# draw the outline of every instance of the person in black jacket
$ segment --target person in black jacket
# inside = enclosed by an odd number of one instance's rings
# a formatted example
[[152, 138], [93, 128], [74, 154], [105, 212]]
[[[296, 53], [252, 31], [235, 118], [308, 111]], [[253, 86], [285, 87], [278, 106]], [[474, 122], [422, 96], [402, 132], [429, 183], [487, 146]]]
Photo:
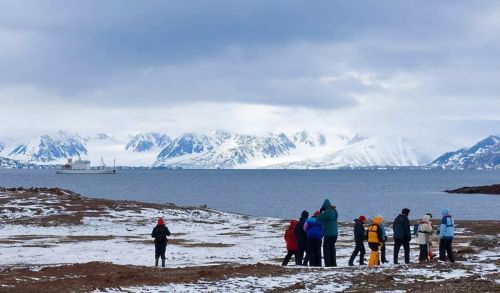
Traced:
[[155, 266], [158, 266], [159, 259], [161, 256], [162, 262], [162, 267], [165, 267], [165, 253], [168, 240], [166, 236], [170, 236], [171, 234], [169, 230], [166, 226], [164, 220], [160, 217], [158, 220], [157, 224], [154, 228], [151, 235], [154, 239], [155, 245]]
[[355, 248], [349, 260], [349, 266], [353, 266], [354, 265], [354, 261], [359, 252], [360, 254], [360, 259], [359, 261], [360, 265], [364, 265], [365, 245], [364, 247], [365, 234], [364, 223], [366, 220], [366, 218], [363, 214], [356, 219], [353, 221], [355, 221], [354, 230]]
[[396, 217], [393, 224], [394, 238], [394, 264], [398, 264], [398, 256], [401, 245], [404, 249], [405, 262], [407, 265], [410, 261], [410, 248], [409, 243], [411, 239], [410, 223], [408, 217], [410, 210], [407, 208], [402, 209], [401, 214]]
[[[302, 265], [307, 266], [308, 264], [308, 255], [306, 254], [307, 248], [307, 235], [303, 228], [305, 222], [308, 218], [309, 217], [309, 213], [305, 210], [301, 212], [301, 216], [297, 225], [295, 229], [295, 233], [299, 249], [298, 257], [296, 259], [296, 263]], [[305, 257], [304, 256], [305, 253]]]

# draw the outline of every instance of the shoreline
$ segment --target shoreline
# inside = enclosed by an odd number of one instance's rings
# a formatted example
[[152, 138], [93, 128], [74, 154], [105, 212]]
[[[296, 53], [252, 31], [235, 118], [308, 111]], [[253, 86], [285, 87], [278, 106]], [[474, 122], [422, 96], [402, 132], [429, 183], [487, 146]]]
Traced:
[[[320, 207], [325, 197], [329, 197], [339, 208], [339, 220], [350, 221], [362, 214], [370, 216], [374, 213], [381, 214], [387, 219], [396, 217], [403, 207], [408, 205], [411, 210], [410, 218], [417, 218], [428, 212], [438, 215], [442, 206], [448, 207], [457, 218], [494, 220], [499, 218], [498, 214], [488, 207], [499, 204], [498, 197], [490, 195], [482, 195], [474, 196], [445, 194], [443, 190], [464, 185], [480, 185], [498, 181], [499, 175], [495, 172], [482, 173], [474, 172], [457, 173], [443, 172], [436, 173], [405, 171], [383, 172], [359, 171], [332, 173], [333, 172], [314, 173], [286, 172], [270, 173], [260, 170], [248, 172], [235, 172], [230, 170], [215, 172], [185, 170], [181, 172], [158, 172], [152, 171], [124, 172], [113, 177], [91, 176], [58, 176], [53, 172], [5, 172], [0, 175], [0, 186], [16, 187], [21, 186], [58, 186], [76, 191], [84, 196], [113, 199], [126, 199], [158, 203], [171, 202], [184, 206], [199, 206], [206, 204], [213, 209], [257, 216], [287, 218], [298, 216], [303, 209], [312, 211]], [[358, 207], [351, 204], [357, 200], [365, 202]]]
[[[198, 210], [217, 211], [217, 212], [233, 214], [247, 217], [262, 218], [268, 218], [279, 219], [283, 221], [287, 221], [291, 219], [266, 216], [260, 216], [248, 214], [227, 210], [222, 210], [214, 209], [204, 204], [197, 206], [186, 206], [168, 202], [164, 203], [158, 203], [136, 200], [129, 200], [111, 199], [80, 195], [80, 194], [67, 189], [56, 187], [0, 187], [0, 192], [20, 192], [39, 193], [52, 193], [59, 195], [75, 196], [79, 198], [92, 201], [92, 200], [113, 203], [111, 202], [121, 203], [128, 203], [145, 206], [145, 207], [166, 208], [175, 208], [189, 210]], [[462, 217], [454, 220], [458, 223], [463, 222], [500, 222], [500, 217], [497, 219], [467, 219]], [[339, 220], [338, 223], [351, 224], [353, 221], [345, 220]], [[421, 219], [417, 218], [415, 219], [410, 219], [411, 224], [418, 221]], [[433, 221], [438, 221], [439, 217], [433, 219]], [[477, 194], [480, 195], [492, 195], [490, 194]], [[447, 190], [442, 192], [447, 193]]]
[[[339, 222], [339, 239], [337, 243], [338, 268], [281, 267], [280, 263], [285, 254], [283, 234], [288, 221], [282, 219], [259, 217], [222, 212], [207, 208], [179, 207], [172, 204], [156, 204], [133, 201], [120, 201], [83, 197], [68, 190], [54, 189], [17, 189], [0, 191], [3, 224], [0, 230], [0, 291], [22, 292], [35, 285], [43, 292], [72, 290], [78, 292], [97, 290], [111, 292], [113, 287], [134, 292], [150, 290], [175, 290], [187, 292], [235, 290], [239, 292], [276, 290], [280, 291], [343, 291], [410, 290], [431, 291], [443, 285], [450, 286], [459, 291], [468, 288], [473, 291], [492, 291], [500, 288], [495, 280], [500, 279], [500, 250], [498, 246], [487, 249], [468, 245], [478, 235], [499, 233], [500, 220], [456, 220], [457, 231], [454, 247], [458, 261], [454, 264], [433, 262], [426, 264], [416, 264], [417, 247], [413, 239], [411, 265], [385, 264], [376, 269], [346, 265], [354, 246], [351, 223]], [[159, 215], [163, 215], [172, 234], [167, 247], [167, 269], [153, 268], [153, 246], [150, 233]], [[388, 240], [388, 260], [392, 259], [392, 240]], [[390, 237], [393, 229], [386, 227]]]

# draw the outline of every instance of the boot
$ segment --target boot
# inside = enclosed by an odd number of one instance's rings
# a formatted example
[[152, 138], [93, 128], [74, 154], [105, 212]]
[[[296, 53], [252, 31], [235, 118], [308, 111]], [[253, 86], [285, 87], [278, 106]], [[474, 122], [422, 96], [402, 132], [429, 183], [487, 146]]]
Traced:
[[165, 267], [165, 259], [162, 259], [162, 267]]
[[159, 258], [155, 258], [155, 266], [157, 267], [158, 266]]

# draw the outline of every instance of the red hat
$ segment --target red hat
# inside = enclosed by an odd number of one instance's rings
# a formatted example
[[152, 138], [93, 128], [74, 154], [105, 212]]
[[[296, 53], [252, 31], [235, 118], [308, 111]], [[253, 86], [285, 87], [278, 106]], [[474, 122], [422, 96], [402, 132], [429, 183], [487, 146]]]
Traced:
[[366, 221], [366, 217], [363, 215], [361, 215], [358, 217], [358, 221], [365, 222]]
[[160, 225], [164, 225], [165, 223], [163, 218], [161, 216], [158, 220], [157, 224]]
[[313, 217], [316, 217], [320, 215], [320, 211], [315, 211], [313, 215]]

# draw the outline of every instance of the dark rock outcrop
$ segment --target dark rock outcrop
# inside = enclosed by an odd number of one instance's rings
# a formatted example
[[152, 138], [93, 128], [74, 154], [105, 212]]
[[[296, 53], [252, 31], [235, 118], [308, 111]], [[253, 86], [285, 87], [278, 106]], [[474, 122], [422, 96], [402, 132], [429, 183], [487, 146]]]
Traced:
[[496, 184], [494, 185], [482, 186], [464, 187], [456, 189], [451, 190], [447, 190], [444, 192], [451, 193], [474, 194], [500, 194], [500, 184]]

